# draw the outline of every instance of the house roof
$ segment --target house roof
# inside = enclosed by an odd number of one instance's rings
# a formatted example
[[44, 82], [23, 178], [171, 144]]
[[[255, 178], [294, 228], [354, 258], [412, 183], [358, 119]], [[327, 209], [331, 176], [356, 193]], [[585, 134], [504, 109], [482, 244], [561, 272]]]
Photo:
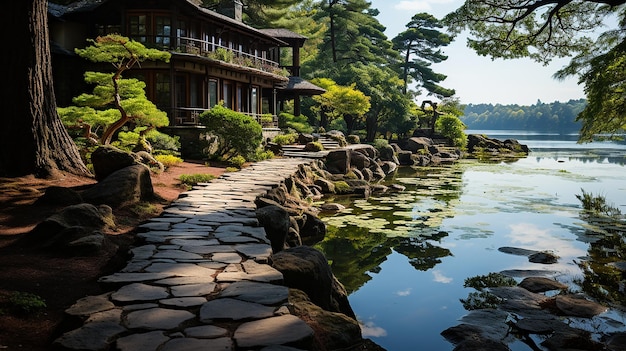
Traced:
[[320, 95], [326, 92], [326, 90], [300, 77], [294, 76], [290, 76], [288, 82], [281, 83], [278, 87], [279, 91], [284, 95], [303, 95], [305, 96]]
[[259, 31], [273, 37], [284, 41], [292, 45], [296, 45], [302, 47], [304, 43], [308, 38], [299, 34], [284, 28], [273, 28], [269, 29], [259, 29]]
[[[205, 17], [210, 18], [215, 21], [227, 24], [240, 30], [266, 39], [280, 46], [285, 46], [291, 44], [269, 34], [262, 30], [257, 29], [237, 20], [209, 9], [200, 6], [201, 1], [195, 0], [177, 0], [190, 6], [200, 14]], [[71, 14], [89, 12], [112, 0], [82, 0], [65, 6], [61, 5], [52, 5], [49, 9], [49, 13], [56, 17], [60, 17]]]

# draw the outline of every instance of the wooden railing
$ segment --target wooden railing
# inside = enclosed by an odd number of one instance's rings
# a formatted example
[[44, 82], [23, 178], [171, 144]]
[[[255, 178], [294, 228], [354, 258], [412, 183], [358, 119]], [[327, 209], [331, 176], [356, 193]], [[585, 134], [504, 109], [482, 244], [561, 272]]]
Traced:
[[[172, 109], [172, 113], [175, 126], [194, 126], [199, 125], [199, 116], [204, 112], [211, 109], [199, 108], [177, 107]], [[240, 113], [251, 116], [260, 124], [265, 128], [270, 127], [278, 127], [278, 118], [276, 115], [252, 113], [246, 112], [238, 112]], [[266, 119], [271, 116], [271, 122]]]

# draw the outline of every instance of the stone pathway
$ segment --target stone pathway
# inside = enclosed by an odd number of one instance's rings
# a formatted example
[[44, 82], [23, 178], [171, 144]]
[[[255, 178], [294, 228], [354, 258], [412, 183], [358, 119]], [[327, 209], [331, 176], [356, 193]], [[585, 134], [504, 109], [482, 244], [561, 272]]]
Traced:
[[198, 185], [170, 205], [161, 216], [141, 225], [138, 236], [146, 243], [132, 249], [132, 258], [121, 271], [100, 279], [100, 283], [110, 285], [113, 291], [103, 295], [85, 297], [68, 309], [67, 314], [83, 319], [82, 326], [64, 334], [54, 342], [55, 346], [71, 350], [171, 351], [218, 350], [299, 350], [280, 344], [304, 347], [313, 337], [313, 329], [289, 311], [287, 287], [281, 285], [283, 275], [266, 263], [271, 253], [271, 246], [256, 218], [254, 200], [296, 172], [299, 165], [311, 161], [303, 159], [284, 158], [259, 162], [239, 172], [227, 173], [210, 183]]

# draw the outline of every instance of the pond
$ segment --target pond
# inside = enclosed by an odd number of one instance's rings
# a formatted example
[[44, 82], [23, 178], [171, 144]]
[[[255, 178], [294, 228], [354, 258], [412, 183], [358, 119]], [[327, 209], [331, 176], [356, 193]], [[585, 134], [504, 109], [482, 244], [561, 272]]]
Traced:
[[[464, 160], [450, 166], [430, 168], [403, 167], [386, 181], [405, 186], [405, 191], [376, 195], [365, 200], [340, 197], [326, 200], [346, 205], [347, 209], [341, 213], [321, 216], [327, 225], [327, 238], [316, 246], [325, 253], [335, 274], [348, 290], [350, 302], [361, 323], [364, 337], [368, 337], [389, 351], [416, 350], [451, 350], [455, 347], [440, 335], [442, 331], [459, 323], [459, 319], [467, 313], [460, 301], [476, 290], [464, 287], [464, 279], [493, 272], [524, 270], [547, 270], [547, 274], [568, 285], [575, 291], [588, 290], [584, 278], [590, 274], [579, 267], [596, 251], [585, 233], [591, 225], [581, 217], [581, 203], [576, 196], [585, 192], [604, 196], [608, 203], [626, 213], [626, 144], [614, 142], [576, 144], [576, 135], [558, 135], [509, 131], [467, 131], [501, 139], [514, 138], [532, 149], [529, 157], [509, 162], [486, 163], [473, 160]], [[506, 246], [542, 251], [550, 249], [560, 257], [558, 264], [546, 265], [529, 262], [527, 257], [508, 254], [497, 250]], [[626, 329], [626, 314], [615, 310], [593, 319], [588, 327], [600, 332]], [[531, 350], [527, 345], [513, 338], [508, 345], [513, 350]], [[605, 292], [609, 288], [596, 286], [597, 290]], [[519, 281], [523, 278], [511, 273]]]

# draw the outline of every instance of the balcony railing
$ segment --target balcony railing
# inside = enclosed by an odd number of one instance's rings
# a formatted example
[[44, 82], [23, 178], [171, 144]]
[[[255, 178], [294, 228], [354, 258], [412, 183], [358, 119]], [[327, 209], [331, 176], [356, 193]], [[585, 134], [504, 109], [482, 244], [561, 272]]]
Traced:
[[288, 76], [288, 72], [281, 67], [279, 63], [244, 51], [231, 48], [216, 43], [188, 37], [176, 37], [177, 45], [176, 50], [182, 52], [206, 57], [241, 66], [257, 69], [266, 72], [284, 76]]
[[[201, 108], [177, 107], [172, 109], [172, 114], [174, 117], [175, 126], [194, 126], [199, 125], [199, 116], [204, 112], [211, 109]], [[278, 127], [278, 118], [276, 115], [268, 114], [263, 114], [244, 112], [238, 112], [252, 117], [264, 128], [273, 128]]]

